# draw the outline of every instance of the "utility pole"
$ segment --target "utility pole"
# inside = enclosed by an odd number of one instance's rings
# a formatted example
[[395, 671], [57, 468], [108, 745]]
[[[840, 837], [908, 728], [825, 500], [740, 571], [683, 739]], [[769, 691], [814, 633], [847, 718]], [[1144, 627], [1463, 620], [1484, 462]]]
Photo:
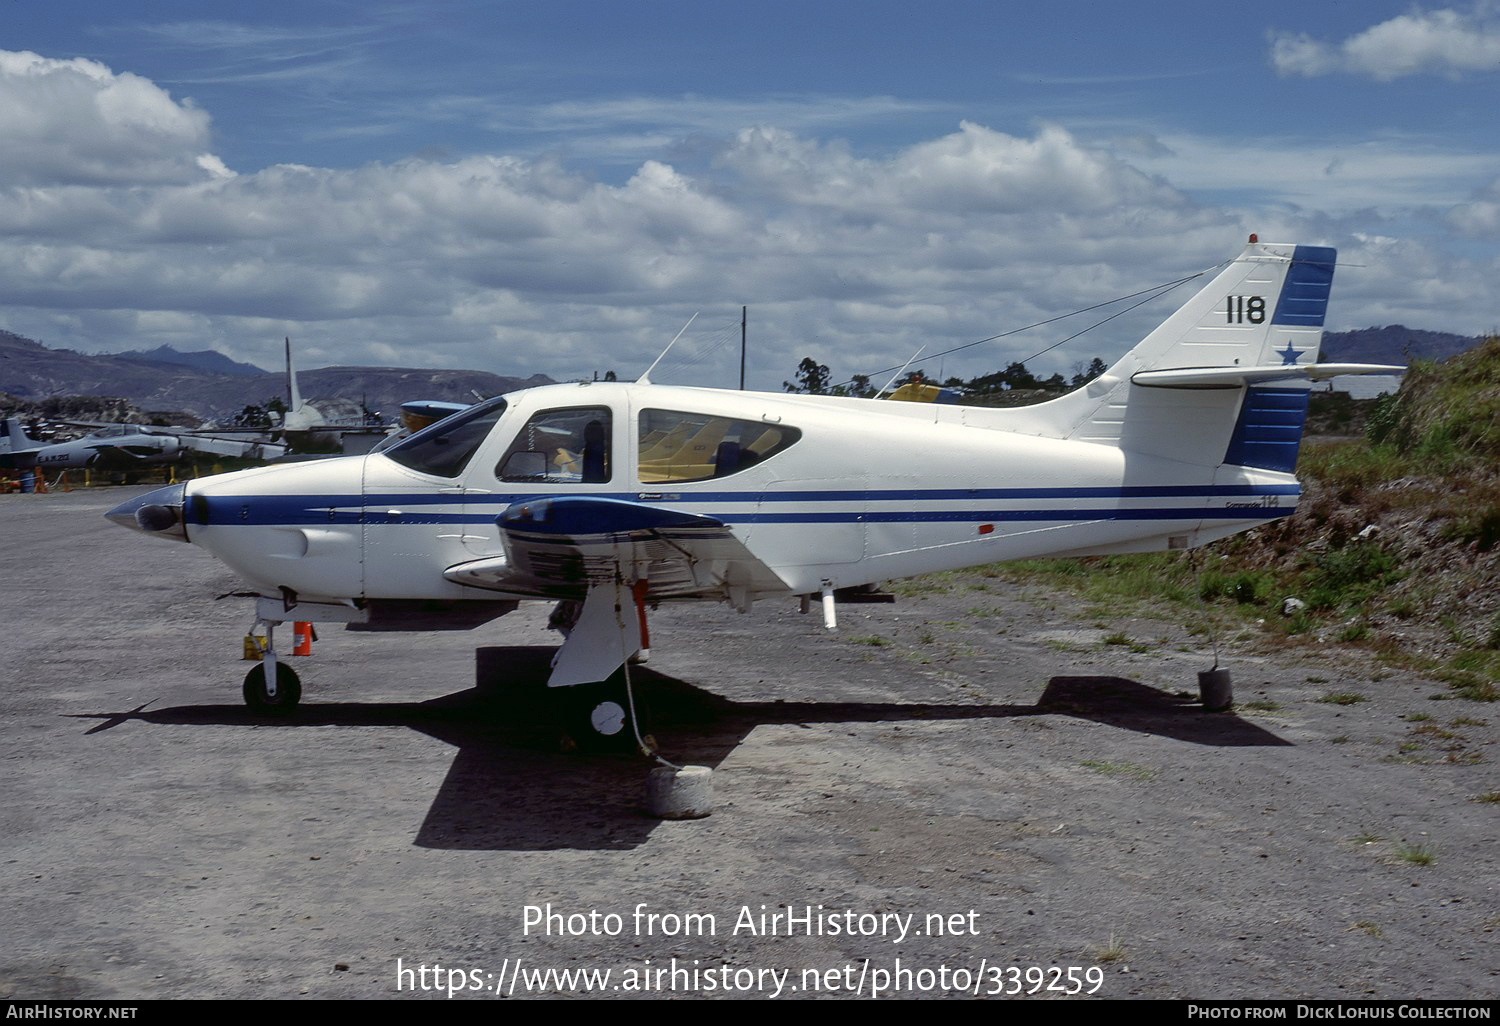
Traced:
[[741, 352], [740, 375], [740, 390], [745, 390], [746, 339], [747, 323], [747, 306], [742, 306], [741, 337]]

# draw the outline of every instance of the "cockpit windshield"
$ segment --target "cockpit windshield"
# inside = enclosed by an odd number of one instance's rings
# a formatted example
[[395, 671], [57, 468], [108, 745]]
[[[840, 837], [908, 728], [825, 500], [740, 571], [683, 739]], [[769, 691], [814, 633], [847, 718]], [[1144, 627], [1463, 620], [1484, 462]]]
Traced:
[[504, 397], [495, 397], [436, 422], [384, 451], [384, 455], [412, 470], [440, 477], [451, 478], [458, 477], [505, 411], [507, 405]]

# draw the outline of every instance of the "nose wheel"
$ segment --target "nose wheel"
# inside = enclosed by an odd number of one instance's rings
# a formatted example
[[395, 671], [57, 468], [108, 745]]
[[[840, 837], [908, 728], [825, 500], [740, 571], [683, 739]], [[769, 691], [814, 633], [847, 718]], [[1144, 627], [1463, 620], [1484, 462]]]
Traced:
[[301, 695], [301, 685], [299, 675], [287, 665], [278, 661], [275, 665], [275, 688], [268, 687], [265, 663], [260, 661], [246, 674], [243, 687], [244, 702], [254, 711], [271, 714], [287, 714], [299, 703]]

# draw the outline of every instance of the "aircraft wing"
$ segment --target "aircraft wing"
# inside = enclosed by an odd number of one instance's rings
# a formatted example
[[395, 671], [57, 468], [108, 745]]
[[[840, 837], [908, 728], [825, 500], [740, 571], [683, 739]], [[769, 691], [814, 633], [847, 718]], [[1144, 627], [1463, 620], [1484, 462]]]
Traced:
[[164, 450], [156, 447], [111, 443], [99, 443], [86, 446], [86, 448], [95, 451], [101, 459], [114, 459], [116, 463], [127, 464], [133, 462], [142, 462], [161, 459]]
[[183, 447], [206, 454], [230, 456], [251, 459], [276, 459], [285, 455], [287, 448], [284, 444], [257, 440], [224, 438], [211, 435], [186, 434], [177, 436]]
[[511, 593], [551, 598], [583, 599], [593, 586], [616, 581], [648, 581], [650, 598], [715, 597], [726, 599], [744, 610], [756, 594], [787, 592], [787, 584], [740, 541], [726, 524], [716, 518], [617, 499], [581, 496], [528, 500], [511, 505], [497, 518], [506, 554], [451, 566], [444, 575], [455, 583]]

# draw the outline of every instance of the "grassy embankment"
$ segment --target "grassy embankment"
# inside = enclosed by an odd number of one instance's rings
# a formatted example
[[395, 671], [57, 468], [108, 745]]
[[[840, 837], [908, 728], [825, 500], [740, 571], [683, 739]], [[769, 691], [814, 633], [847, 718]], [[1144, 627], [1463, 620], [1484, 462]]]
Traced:
[[[1453, 695], [1480, 701], [1495, 701], [1500, 677], [1500, 595], [1491, 594], [1500, 559], [1500, 337], [1440, 364], [1414, 361], [1399, 393], [1371, 401], [1363, 438], [1308, 439], [1297, 469], [1306, 491], [1296, 515], [1194, 552], [998, 564], [984, 572], [1017, 584], [1065, 587], [1092, 601], [1099, 615], [1156, 615], [1202, 623], [1206, 616], [1222, 629], [1292, 642], [1344, 643], [1369, 648], [1384, 663], [1446, 681]], [[1330, 404], [1336, 418], [1346, 415], [1348, 399]], [[1286, 598], [1300, 599], [1302, 608], [1283, 613]]]

